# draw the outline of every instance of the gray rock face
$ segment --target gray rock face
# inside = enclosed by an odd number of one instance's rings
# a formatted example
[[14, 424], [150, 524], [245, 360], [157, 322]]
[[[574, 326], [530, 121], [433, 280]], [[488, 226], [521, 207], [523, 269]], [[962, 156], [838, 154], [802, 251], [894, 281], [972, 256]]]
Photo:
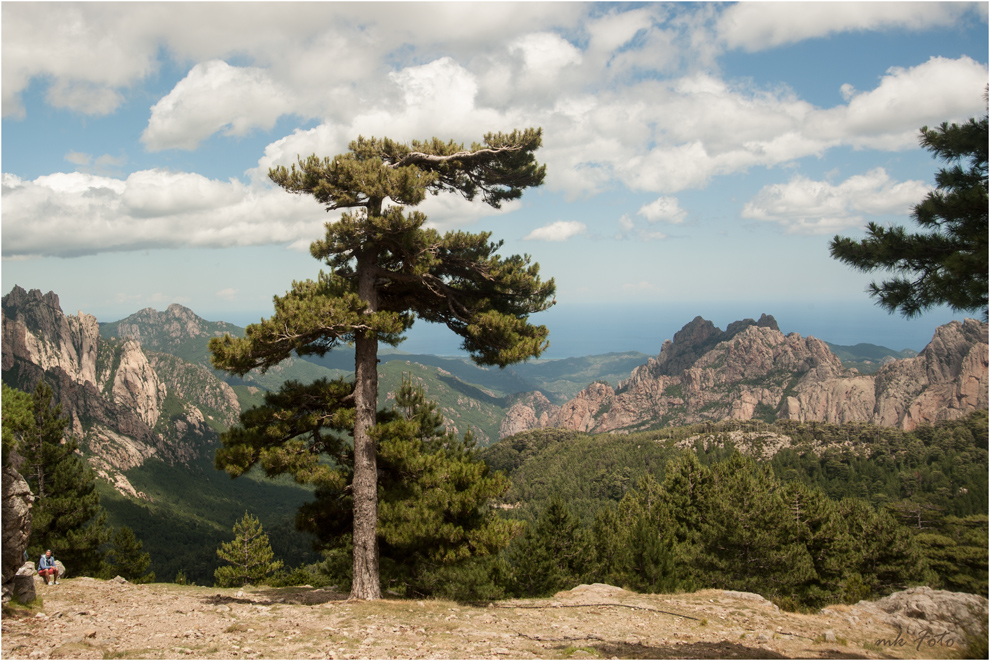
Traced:
[[551, 417], [557, 414], [560, 407], [553, 405], [542, 393], [538, 392], [528, 393], [514, 403], [507, 412], [505, 417], [500, 424], [499, 433], [499, 438], [504, 438], [529, 429], [546, 427]]
[[794, 397], [787, 398], [780, 417], [807, 421], [844, 422], [848, 420], [858, 420], [910, 430], [920, 424], [963, 418], [973, 411], [988, 407], [988, 324], [967, 318], [964, 322], [953, 321], [938, 328], [932, 340], [920, 354], [913, 358], [888, 362], [873, 376], [855, 376], [839, 375], [814, 382], [802, 383]]
[[764, 314], [758, 322], [750, 319], [732, 323], [724, 332], [699, 316], [664, 343], [660, 355], [637, 368], [617, 388], [594, 382], [556, 411], [538, 411], [523, 399], [510, 411], [512, 420], [504, 424], [504, 433], [551, 426], [588, 432], [635, 431], [658, 425], [670, 426], [728, 419], [776, 418], [834, 423], [857, 421], [912, 430], [919, 424], [962, 418], [988, 405], [988, 361], [987, 324], [972, 320], [954, 321], [938, 329], [928, 347], [915, 358], [889, 361], [874, 376], [846, 370], [824, 342], [812, 337], [781, 333], [774, 319]]
[[43, 295], [37, 290], [26, 291], [16, 286], [3, 300], [3, 353], [2, 364], [4, 372], [10, 369], [15, 357], [21, 357], [44, 370], [59, 367], [75, 381], [96, 383], [96, 372], [99, 331], [96, 317], [81, 313], [77, 316], [67, 316], [62, 313], [57, 295], [52, 292]]
[[38, 575], [33, 562], [27, 562], [22, 565], [13, 578], [12, 587], [13, 598], [24, 604], [30, 603], [36, 599], [35, 578]]
[[31, 508], [34, 499], [27, 483], [21, 475], [9, 465], [2, 468], [2, 572], [3, 600], [5, 604], [16, 591], [13, 584], [15, 576], [24, 563], [24, 553], [26, 549], [31, 526]]
[[123, 343], [122, 351], [113, 381], [112, 394], [115, 403], [125, 408], [135, 411], [144, 422], [151, 428], [155, 426], [161, 413], [161, 406], [167, 394], [165, 385], [159, 382], [158, 376], [138, 343], [133, 340], [128, 340]]

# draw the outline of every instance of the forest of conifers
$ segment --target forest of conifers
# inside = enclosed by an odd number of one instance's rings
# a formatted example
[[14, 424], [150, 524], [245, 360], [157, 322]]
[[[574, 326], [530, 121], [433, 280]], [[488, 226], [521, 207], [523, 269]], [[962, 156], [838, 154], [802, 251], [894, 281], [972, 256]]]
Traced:
[[[545, 596], [581, 583], [603, 582], [651, 593], [719, 587], [760, 593], [786, 608], [818, 608], [825, 604], [874, 598], [914, 584], [987, 595], [987, 411], [979, 411], [962, 420], [921, 426], [910, 432], [859, 423], [836, 425], [821, 423], [730, 421], [625, 435], [593, 435], [553, 429], [531, 431], [511, 437], [471, 456], [508, 475], [512, 486], [494, 503], [500, 516], [520, 522], [503, 551], [444, 565], [384, 557], [382, 564], [382, 587], [408, 596], [433, 595], [472, 600], [517, 596]], [[302, 534], [287, 535], [292, 515], [284, 512], [285, 525], [269, 531], [275, 552], [291, 568], [268, 580], [274, 584], [334, 585], [346, 590], [349, 578], [349, 548], [345, 542], [318, 555], [301, 548]], [[198, 566], [180, 568], [189, 581], [212, 584], [213, 549], [185, 556], [207, 559]], [[762, 447], [786, 434], [792, 444], [757, 462]], [[732, 442], [741, 431], [748, 454], [742, 456]], [[176, 566], [171, 566], [158, 580], [171, 580]], [[145, 549], [158, 548], [145, 530]], [[246, 481], [245, 492], [263, 485]]]
[[[532, 523], [525, 534], [507, 552], [510, 572], [509, 591], [515, 594], [545, 594], [582, 582], [609, 582], [651, 592], [712, 587], [753, 591], [787, 604], [811, 606], [878, 596], [912, 584], [987, 594], [987, 413], [978, 411], [964, 420], [922, 426], [911, 432], [860, 424], [723, 422], [624, 436], [591, 436], [557, 430], [536, 431], [503, 441], [484, 453], [491, 466], [511, 473], [513, 485], [504, 500], [520, 505], [508, 512]], [[739, 455], [727, 438], [735, 431], [748, 431], [752, 444], [779, 434], [790, 436], [794, 443], [762, 464]], [[674, 450], [674, 443], [694, 438], [692, 450]]]

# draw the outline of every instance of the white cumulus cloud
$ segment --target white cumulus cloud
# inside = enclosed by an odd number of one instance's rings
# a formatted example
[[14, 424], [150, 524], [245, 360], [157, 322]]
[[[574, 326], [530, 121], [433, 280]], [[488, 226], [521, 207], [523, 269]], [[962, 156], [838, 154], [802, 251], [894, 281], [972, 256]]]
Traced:
[[807, 133], [858, 147], [895, 150], [916, 147], [918, 139], [918, 128], [923, 125], [933, 125], [946, 121], [960, 121], [979, 113], [976, 104], [980, 101], [987, 82], [987, 67], [965, 56], [958, 59], [935, 57], [912, 68], [891, 67], [874, 90], [859, 92], [846, 87], [843, 92], [849, 95], [849, 104], [811, 113], [806, 126]]
[[22, 117], [25, 113], [20, 95], [35, 77], [45, 77], [50, 83], [45, 99], [53, 106], [98, 115], [115, 111], [124, 98], [119, 91], [157, 71], [158, 41], [148, 29], [153, 23], [133, 22], [120, 5], [91, 3], [68, 3], [57, 5], [49, 3], [5, 3], [2, 8], [2, 104], [4, 116]]
[[219, 59], [195, 65], [170, 93], [152, 107], [149, 123], [141, 138], [146, 147], [152, 151], [173, 148], [192, 150], [212, 134], [221, 131], [226, 135], [241, 136], [256, 128], [270, 129], [281, 115], [292, 112], [294, 105], [292, 95], [284, 87], [273, 81], [266, 70], [254, 67], [234, 67]]
[[578, 221], [557, 221], [548, 225], [535, 229], [523, 238], [523, 240], [532, 240], [562, 242], [579, 235], [586, 233], [587, 227], [585, 224]]
[[618, 220], [619, 230], [613, 237], [617, 240], [636, 240], [642, 242], [647, 242], [667, 239], [668, 237], [665, 233], [658, 231], [646, 229], [636, 225], [635, 221], [626, 213]]
[[718, 20], [717, 33], [730, 49], [739, 48], [749, 51], [757, 51], [846, 31], [879, 30], [892, 28], [914, 30], [951, 25], [964, 13], [975, 9], [966, 3], [928, 2], [782, 2], [772, 3], [742, 2], [727, 7]]
[[287, 194], [279, 189], [247, 186], [236, 180], [224, 182], [193, 174], [152, 170], [135, 172], [124, 180], [81, 173], [56, 173], [28, 181], [4, 173], [2, 181], [3, 208], [2, 225], [4, 258], [35, 255], [68, 257], [117, 251], [185, 247], [224, 247], [291, 243], [298, 240], [321, 238], [328, 215], [310, 199]]
[[744, 218], [777, 223], [785, 227], [788, 233], [825, 234], [866, 224], [863, 216], [897, 215], [907, 217], [913, 206], [920, 202], [931, 188], [920, 181], [894, 182], [883, 168], [876, 168], [861, 175], [855, 175], [838, 184], [796, 176], [786, 183], [766, 186], [750, 201], [745, 204], [741, 214]]

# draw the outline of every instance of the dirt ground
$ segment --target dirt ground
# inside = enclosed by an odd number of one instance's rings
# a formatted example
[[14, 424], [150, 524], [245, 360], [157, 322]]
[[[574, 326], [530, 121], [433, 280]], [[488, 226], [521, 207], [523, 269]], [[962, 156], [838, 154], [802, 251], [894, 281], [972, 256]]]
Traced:
[[41, 607], [6, 611], [2, 620], [2, 658], [7, 659], [449, 659], [719, 658], [724, 659], [791, 658], [958, 658], [958, 646], [921, 644], [909, 639], [897, 643], [897, 632], [861, 611], [842, 606], [816, 616], [784, 612], [756, 595], [710, 590], [678, 595], [640, 595], [609, 586], [582, 586], [549, 599], [470, 604], [436, 600], [347, 601], [347, 595], [310, 587], [225, 589], [167, 584], [134, 585], [126, 582], [78, 578], [62, 580], [60, 586], [37, 585]]

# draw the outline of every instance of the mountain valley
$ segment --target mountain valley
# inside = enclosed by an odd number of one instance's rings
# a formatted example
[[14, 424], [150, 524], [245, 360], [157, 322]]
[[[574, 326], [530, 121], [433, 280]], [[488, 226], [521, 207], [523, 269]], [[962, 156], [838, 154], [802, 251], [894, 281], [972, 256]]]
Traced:
[[[567, 446], [623, 444], [622, 437], [640, 443], [638, 433], [684, 425], [798, 423], [864, 423], [906, 430], [934, 422], [961, 420], [987, 406], [987, 324], [968, 320], [938, 328], [931, 344], [917, 356], [870, 345], [836, 348], [842, 359], [818, 338], [781, 334], [773, 317], [735, 322], [723, 331], [698, 316], [666, 343], [657, 357], [632, 352], [556, 360], [538, 360], [502, 369], [479, 368], [463, 357], [414, 355], [393, 351], [380, 355], [379, 405], [388, 406], [405, 377], [420, 385], [439, 404], [449, 431], [472, 432], [493, 467], [512, 473], [515, 485], [503, 505], [534, 497], [526, 476], [532, 465], [516, 473], [498, 457], [535, 433], [566, 440]], [[190, 580], [209, 583], [217, 560], [202, 551], [230, 538], [230, 527], [247, 509], [260, 517], [278, 555], [291, 565], [315, 561], [307, 536], [293, 530], [294, 512], [313, 492], [288, 480], [267, 480], [257, 470], [236, 481], [212, 469], [212, 458], [221, 434], [268, 391], [287, 381], [348, 376], [353, 370], [353, 349], [344, 347], [321, 358], [295, 358], [265, 373], [232, 378], [210, 367], [207, 342], [221, 334], [243, 335], [244, 329], [229, 323], [207, 321], [177, 303], [160, 312], [149, 308], [116, 322], [101, 323], [88, 314], [64, 315], [56, 294], [16, 287], [3, 298], [3, 381], [27, 392], [42, 378], [51, 384], [84, 454], [98, 477], [100, 495], [114, 525], [129, 525], [151, 553], [159, 579], [170, 580], [181, 569]], [[579, 511], [584, 498], [616, 498], [633, 486], [637, 472], [630, 465], [662, 467], [661, 456], [650, 464], [631, 449], [614, 455], [589, 481], [589, 495], [573, 494]], [[581, 453], [558, 452], [546, 456], [537, 471], [567, 456], [579, 465]], [[856, 364], [877, 366], [875, 373], [863, 374]]]

